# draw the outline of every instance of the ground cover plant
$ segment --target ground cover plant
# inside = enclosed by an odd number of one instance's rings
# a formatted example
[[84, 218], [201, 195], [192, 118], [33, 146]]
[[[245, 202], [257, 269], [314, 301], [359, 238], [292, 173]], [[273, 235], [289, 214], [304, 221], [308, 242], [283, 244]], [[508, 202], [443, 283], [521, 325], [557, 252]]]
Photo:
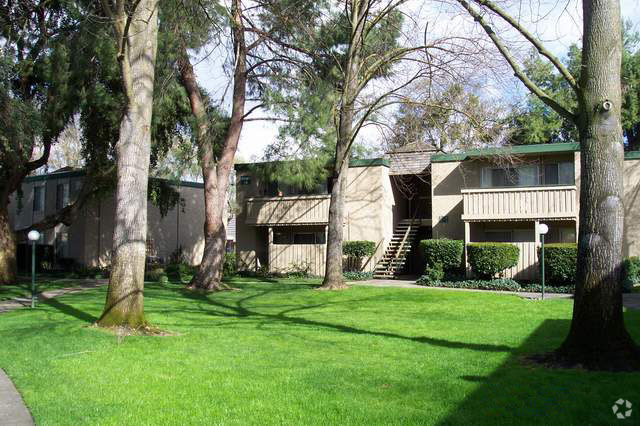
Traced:
[[[174, 335], [162, 337], [118, 336], [91, 326], [101, 312], [106, 290], [102, 288], [50, 300], [33, 310], [21, 310], [0, 314], [0, 365], [14, 381], [39, 425], [115, 424], [591, 424], [617, 422], [610, 409], [617, 398], [640, 401], [640, 373], [596, 373], [579, 370], [550, 370], [525, 363], [524, 356], [555, 349], [567, 334], [571, 316], [571, 300], [530, 301], [511, 295], [468, 293], [432, 289], [398, 289], [357, 286], [342, 292], [313, 292], [320, 280], [235, 278], [227, 283], [241, 291], [207, 294], [185, 291], [183, 283], [145, 284], [145, 310], [149, 322]], [[626, 324], [635, 339], [640, 339], [640, 311], [625, 312]]]

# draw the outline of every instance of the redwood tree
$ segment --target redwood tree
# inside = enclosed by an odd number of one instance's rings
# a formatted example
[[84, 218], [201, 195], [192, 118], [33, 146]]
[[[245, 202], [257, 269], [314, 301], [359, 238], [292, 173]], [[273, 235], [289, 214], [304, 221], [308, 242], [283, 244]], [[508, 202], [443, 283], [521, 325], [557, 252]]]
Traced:
[[102, 0], [105, 15], [112, 21], [125, 99], [124, 112], [120, 126], [119, 139], [116, 146], [117, 180], [116, 186], [115, 221], [113, 241], [112, 268], [104, 310], [98, 322], [102, 326], [124, 326], [136, 329], [145, 325], [143, 302], [144, 272], [146, 253], [147, 219], [147, 192], [151, 144], [151, 126], [158, 25], [157, 14], [158, 0], [142, 0], [134, 2]]
[[[572, 322], [569, 334], [559, 349], [552, 353], [538, 358], [550, 363], [569, 366], [580, 365], [593, 369], [640, 369], [640, 352], [625, 328], [623, 317], [621, 275], [624, 216], [623, 201], [623, 142], [621, 120], [621, 21], [619, 0], [583, 0], [583, 33], [582, 66], [580, 78], [576, 79], [557, 58], [548, 51], [543, 44], [505, 11], [489, 0], [457, 0], [484, 30], [525, 86], [556, 112], [576, 125], [580, 139], [581, 157], [580, 218], [578, 252], [578, 270]], [[527, 39], [540, 54], [549, 60], [576, 93], [578, 105], [573, 109], [563, 105], [529, 79], [522, 70], [506, 45], [484, 18], [484, 13], [490, 13], [500, 18]]]

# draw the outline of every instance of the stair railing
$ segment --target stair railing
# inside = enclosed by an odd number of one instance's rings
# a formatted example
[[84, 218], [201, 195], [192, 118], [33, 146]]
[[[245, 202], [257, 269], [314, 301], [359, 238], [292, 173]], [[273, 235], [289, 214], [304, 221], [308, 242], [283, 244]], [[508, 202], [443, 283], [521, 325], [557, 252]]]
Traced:
[[395, 261], [399, 258], [402, 251], [410, 233], [414, 224], [416, 216], [417, 216], [417, 208], [416, 211], [413, 216], [405, 233], [397, 251], [393, 259], [390, 263], [390, 268], [395, 268]]

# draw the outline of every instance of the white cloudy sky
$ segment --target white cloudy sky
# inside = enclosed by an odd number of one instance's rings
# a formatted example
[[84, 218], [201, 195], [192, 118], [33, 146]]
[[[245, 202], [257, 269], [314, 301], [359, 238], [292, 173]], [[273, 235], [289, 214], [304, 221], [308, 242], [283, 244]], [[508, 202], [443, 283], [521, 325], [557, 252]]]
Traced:
[[[533, 32], [549, 46], [556, 55], [563, 55], [569, 45], [579, 40], [581, 36], [581, 2], [577, 0], [518, 0], [504, 3], [511, 5], [509, 9], [514, 16], [518, 16], [528, 29]], [[277, 136], [277, 124], [271, 121], [253, 121], [245, 123], [239, 146], [239, 158], [245, 161], [261, 159], [266, 146]], [[468, 27], [460, 23], [451, 14], [448, 8], [438, 1], [428, 2], [414, 0], [409, 2], [409, 10], [414, 15], [418, 15], [423, 19], [430, 22], [429, 31], [438, 31], [448, 34], [458, 31], [468, 31]], [[216, 97], [220, 98], [224, 95], [229, 83], [229, 79], [222, 70], [222, 60], [214, 50], [196, 65], [196, 70], [200, 83]], [[621, 0], [622, 15], [624, 20], [631, 20], [640, 31], [640, 0]], [[369, 143], [375, 144], [376, 132], [364, 132], [362, 136]], [[253, 115], [258, 117], [266, 115], [259, 111]]]

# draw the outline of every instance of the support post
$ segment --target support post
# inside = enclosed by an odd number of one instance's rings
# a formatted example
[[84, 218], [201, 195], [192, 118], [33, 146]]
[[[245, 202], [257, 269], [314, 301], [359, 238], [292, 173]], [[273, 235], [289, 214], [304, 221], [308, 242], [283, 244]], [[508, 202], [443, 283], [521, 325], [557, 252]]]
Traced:
[[542, 300], [544, 300], [545, 292], [545, 274], [544, 253], [544, 245], [545, 235], [541, 234], [541, 272], [542, 294]]
[[269, 226], [271, 227], [268, 227], [268, 245], [267, 249], [268, 253], [267, 259], [268, 257], [268, 266], [269, 272], [272, 272], [272, 259], [273, 231], [273, 227]]
[[471, 273], [468, 260], [468, 254], [467, 245], [470, 241], [470, 222], [466, 221], [464, 223], [465, 234], [464, 239], [464, 252], [465, 270], [465, 274], [467, 278], [469, 278], [471, 274]]
[[32, 274], [31, 291], [31, 308], [35, 308], [35, 299], [36, 295], [35, 282], [35, 273], [36, 251], [36, 241], [32, 239], [31, 243], [32, 247], [32, 253], [31, 270]]

